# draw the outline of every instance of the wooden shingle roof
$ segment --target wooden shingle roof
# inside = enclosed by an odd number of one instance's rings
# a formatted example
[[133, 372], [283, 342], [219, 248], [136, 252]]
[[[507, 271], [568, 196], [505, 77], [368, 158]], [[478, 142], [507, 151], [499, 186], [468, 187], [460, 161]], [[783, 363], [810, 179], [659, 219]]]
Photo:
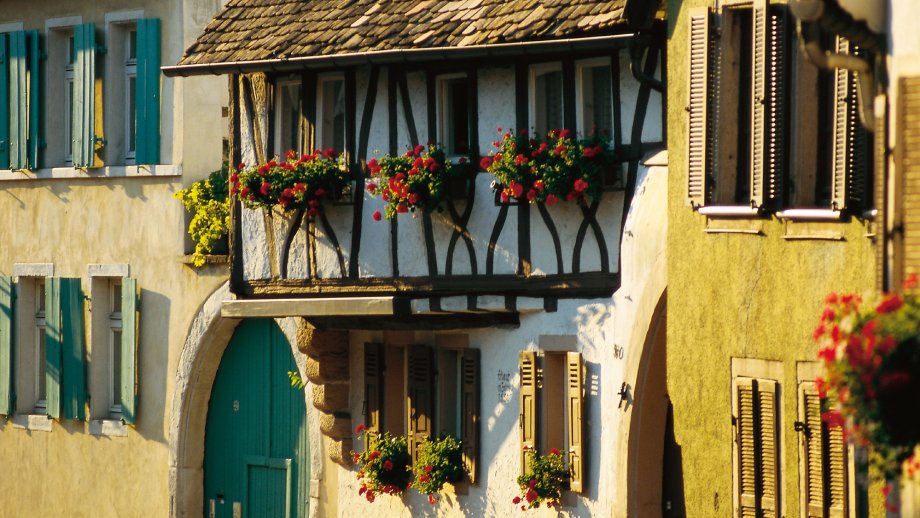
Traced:
[[606, 35], [620, 31], [626, 0], [265, 0], [231, 0], [206, 28], [196, 42], [187, 49], [178, 67], [236, 62], [253, 62], [383, 51], [464, 47]]

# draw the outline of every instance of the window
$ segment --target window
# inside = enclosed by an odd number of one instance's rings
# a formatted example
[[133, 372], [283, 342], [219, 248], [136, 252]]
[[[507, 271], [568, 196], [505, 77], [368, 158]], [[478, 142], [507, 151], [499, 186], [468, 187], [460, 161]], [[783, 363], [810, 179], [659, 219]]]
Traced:
[[779, 476], [780, 464], [779, 449], [780, 439], [779, 434], [778, 383], [774, 380], [737, 376], [733, 379], [733, 414], [734, 442], [733, 455], [736, 517], [757, 516], [781, 516]]
[[124, 86], [124, 117], [126, 150], [125, 157], [127, 163], [133, 163], [136, 153], [136, 138], [137, 108], [136, 104], [137, 86], [137, 30], [133, 28], [126, 31], [124, 46], [125, 50], [124, 69], [125, 73]]
[[545, 135], [549, 130], [563, 128], [563, 86], [561, 64], [557, 63], [533, 65], [530, 70], [530, 85], [531, 91], [530, 118], [533, 129], [537, 135]]
[[613, 98], [611, 66], [609, 57], [578, 62], [576, 66], [577, 70], [576, 77], [576, 99], [578, 130], [581, 135], [586, 136], [598, 134], [607, 135], [613, 128]]
[[136, 280], [128, 277], [128, 264], [107, 264], [103, 265], [90, 265], [89, 271], [92, 306], [90, 344], [93, 361], [90, 368], [91, 419], [105, 421], [113, 420], [131, 424], [135, 423], [137, 410], [137, 386], [136, 382], [137, 358], [138, 294]]
[[39, 121], [40, 105], [37, 100], [40, 92], [39, 75], [41, 53], [39, 47], [39, 38], [37, 30], [25, 31], [21, 30], [0, 35], [0, 49], [7, 57], [8, 66], [0, 74], [0, 79], [9, 86], [0, 90], [0, 110], [5, 110], [3, 119], [10, 122], [0, 130], [0, 140], [8, 140], [8, 146], [0, 146], [0, 169], [8, 169], [17, 170], [38, 168], [39, 130]]
[[521, 458], [521, 472], [527, 473], [531, 461], [529, 452], [535, 451], [544, 455], [554, 448], [562, 452], [571, 469], [570, 489], [575, 492], [583, 491], [584, 471], [583, 430], [583, 366], [580, 352], [544, 352], [538, 355], [535, 351], [521, 351], [520, 356], [520, 398], [521, 412], [519, 425], [522, 449]]
[[71, 30], [65, 36], [67, 44], [61, 50], [66, 54], [63, 56], [64, 68], [63, 76], [64, 80], [63, 90], [64, 94], [63, 120], [64, 136], [63, 140], [65, 153], [65, 163], [69, 164], [73, 163], [73, 148], [71, 144], [74, 140], [73, 134], [74, 120], [73, 122], [74, 90], [74, 66], [76, 59], [76, 42]]
[[301, 82], [297, 80], [282, 80], [277, 83], [277, 91], [275, 113], [275, 153], [283, 158], [290, 149], [300, 154], [303, 147], [302, 143], [301, 114]]
[[364, 414], [368, 437], [381, 432], [407, 436], [413, 462], [417, 459], [418, 447], [428, 438], [448, 433], [461, 440], [463, 451], [463, 459], [470, 482], [476, 482], [476, 460], [478, 453], [479, 411], [479, 351], [475, 349], [392, 344], [367, 343], [364, 350], [365, 382]]
[[343, 76], [337, 74], [320, 76], [318, 82], [316, 138], [317, 148], [322, 149], [331, 148], [341, 152], [345, 149], [346, 114], [345, 109], [345, 84]]
[[470, 84], [465, 74], [454, 74], [437, 77], [438, 140], [443, 147], [448, 157], [458, 157], [470, 154], [470, 129], [469, 120]]
[[[754, 6], [724, 6], [717, 16], [705, 9], [693, 10], [690, 16], [690, 55], [688, 119], [688, 196], [693, 206], [724, 205], [740, 207], [733, 215], [753, 215], [764, 209], [788, 206], [819, 207], [840, 211], [868, 206], [868, 139], [859, 127], [854, 75], [846, 71], [820, 72], [801, 55], [788, 7], [755, 2]], [[829, 48], [841, 52], [854, 51], [848, 45], [828, 40]], [[702, 213], [717, 213], [704, 209]]]
[[18, 330], [15, 334], [18, 338], [18, 349], [14, 357], [17, 361], [17, 366], [13, 371], [16, 377], [17, 413], [44, 415], [47, 411], [46, 362], [46, 299], [45, 278], [20, 276], [16, 288], [16, 304], [26, 311], [19, 312]]

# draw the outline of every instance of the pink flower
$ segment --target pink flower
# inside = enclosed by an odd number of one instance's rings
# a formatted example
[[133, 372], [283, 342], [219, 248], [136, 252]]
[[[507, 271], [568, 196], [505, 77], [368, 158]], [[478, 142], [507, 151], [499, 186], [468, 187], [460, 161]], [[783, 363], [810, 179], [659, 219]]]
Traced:
[[387, 471], [391, 471], [392, 470], [394, 466], [392, 461], [388, 459], [382, 464], [383, 469]]
[[375, 211], [372, 215], [372, 219], [375, 221], [381, 221], [382, 217], [382, 215], [380, 211], [378, 210], [379, 211]]
[[587, 182], [582, 179], [577, 179], [574, 183], [574, 188], [576, 192], [580, 193], [586, 190], [589, 186], [588, 182]]
[[502, 131], [503, 131], [501, 127], [497, 127], [496, 130], [498, 134], [502, 133]]
[[833, 363], [836, 359], [836, 350], [833, 346], [820, 349], [818, 353], [818, 358], [824, 360], [826, 364]]
[[830, 428], [838, 427], [843, 426], [844, 422], [843, 418], [840, 412], [835, 410], [831, 410], [821, 414], [821, 418], [827, 425]]

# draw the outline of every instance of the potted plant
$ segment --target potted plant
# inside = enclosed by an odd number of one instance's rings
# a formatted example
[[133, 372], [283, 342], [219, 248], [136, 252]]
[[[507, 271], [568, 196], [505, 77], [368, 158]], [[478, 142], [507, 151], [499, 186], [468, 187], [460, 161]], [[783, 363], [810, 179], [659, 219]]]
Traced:
[[247, 168], [242, 163], [230, 177], [232, 195], [236, 195], [249, 208], [262, 207], [270, 209], [277, 206], [286, 211], [303, 208], [311, 219], [317, 215], [323, 201], [337, 198], [343, 196], [349, 188], [349, 174], [343, 156], [334, 150], [328, 149], [298, 156], [293, 150], [286, 153], [286, 161], [275, 158], [263, 164]]
[[587, 139], [577, 140], [569, 129], [552, 130], [544, 137], [529, 138], [527, 130], [520, 130], [516, 135], [510, 131], [503, 134], [501, 139], [493, 144], [499, 150], [481, 159], [480, 167], [495, 176], [496, 180], [493, 185], [502, 203], [508, 203], [512, 200], [533, 203], [545, 203], [550, 206], [561, 200], [585, 204], [599, 198], [605, 172], [613, 168], [615, 164], [615, 156], [607, 139], [597, 135]]
[[818, 390], [825, 403], [823, 418], [834, 424], [843, 424], [849, 434], [862, 444], [871, 445], [869, 461], [885, 479], [891, 480], [901, 475], [902, 463], [910, 457], [920, 442], [920, 414], [917, 410], [916, 398], [920, 391], [920, 296], [917, 291], [917, 278], [912, 276], [905, 284], [903, 295], [887, 294], [870, 303], [855, 295], [829, 295], [819, 324], [813, 335], [819, 346], [818, 356], [825, 366], [825, 378], [817, 380]]
[[552, 448], [547, 455], [539, 455], [535, 450], [525, 450], [524, 455], [531, 455], [530, 470], [517, 478], [521, 492], [521, 496], [515, 496], [512, 502], [516, 505], [521, 505], [521, 510], [538, 508], [544, 504], [548, 507], [557, 508], [561, 505], [562, 491], [568, 489], [570, 476], [569, 471], [558, 449]]
[[[378, 494], [402, 495], [411, 485], [412, 473], [411, 466], [411, 458], [408, 451], [407, 438], [400, 436], [393, 436], [388, 431], [384, 433], [370, 436], [367, 449], [360, 453], [352, 453], [352, 460], [359, 468], [357, 477], [360, 482], [359, 495], [363, 495], [369, 502], [374, 502]], [[362, 424], [356, 431], [360, 435], [365, 429]]]
[[400, 156], [385, 155], [379, 160], [373, 159], [368, 162], [368, 167], [373, 177], [367, 185], [367, 191], [374, 196], [380, 196], [387, 204], [385, 212], [376, 211], [372, 218], [379, 221], [384, 217], [392, 220], [397, 214], [417, 211], [430, 212], [442, 209], [442, 203], [449, 197], [449, 179], [458, 175], [446, 157], [442, 148], [434, 144], [426, 146], [419, 145]]
[[461, 454], [461, 442], [449, 434], [436, 439], [429, 439], [421, 444], [417, 464], [415, 468], [416, 475], [415, 482], [415, 488], [420, 492], [428, 495], [429, 504], [435, 505], [438, 500], [437, 495], [447, 482], [454, 483], [463, 479], [464, 471]]
[[226, 253], [227, 244], [226, 240], [229, 228], [228, 182], [226, 165], [220, 170], [212, 172], [207, 179], [195, 182], [188, 188], [177, 191], [173, 196], [182, 201], [185, 207], [192, 215], [188, 228], [189, 235], [196, 243], [194, 252], [192, 256], [193, 266], [200, 267], [206, 263], [206, 255], [218, 250]]

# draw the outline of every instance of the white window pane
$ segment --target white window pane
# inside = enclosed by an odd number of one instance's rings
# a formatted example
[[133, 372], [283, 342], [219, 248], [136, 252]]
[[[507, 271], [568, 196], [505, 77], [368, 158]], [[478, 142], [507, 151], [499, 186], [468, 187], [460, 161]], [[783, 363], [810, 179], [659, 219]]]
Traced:
[[581, 129], [583, 135], [590, 135], [596, 133], [609, 133], [612, 125], [612, 87], [609, 67], [603, 66], [587, 67], [583, 69], [582, 82], [582, 98], [583, 104], [582, 108], [583, 118]]
[[533, 123], [537, 135], [545, 135], [549, 130], [562, 128], [563, 124], [562, 115], [562, 75], [560, 71], [549, 71], [536, 74], [535, 86], [535, 115]]
[[276, 153], [282, 156], [290, 150], [300, 151], [301, 147], [300, 117], [301, 109], [301, 89], [299, 83], [282, 83], [279, 89], [279, 98], [277, 107], [276, 140]]

